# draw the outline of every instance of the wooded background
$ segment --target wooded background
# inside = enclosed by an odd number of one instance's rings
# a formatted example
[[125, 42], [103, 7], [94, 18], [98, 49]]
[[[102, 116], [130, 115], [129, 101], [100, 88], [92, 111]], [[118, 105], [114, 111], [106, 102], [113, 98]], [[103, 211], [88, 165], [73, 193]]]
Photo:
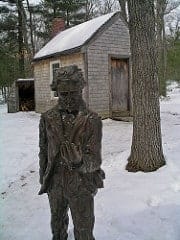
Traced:
[[[32, 59], [35, 53], [50, 40], [51, 34], [51, 24], [54, 18], [59, 17], [65, 18], [66, 28], [68, 28], [103, 14], [118, 10], [121, 10], [125, 21], [128, 23], [128, 0], [53, 0], [42, 0], [38, 3], [31, 3], [30, 0], [0, 0], [0, 86], [1, 94], [6, 102], [8, 94], [9, 88], [14, 80], [18, 78], [33, 78]], [[159, 83], [160, 81], [160, 95], [166, 96], [166, 88], [167, 80], [176, 80], [180, 82], [180, 26], [180, 0], [154, 0], [154, 5], [156, 16], [156, 39], [158, 51]]]

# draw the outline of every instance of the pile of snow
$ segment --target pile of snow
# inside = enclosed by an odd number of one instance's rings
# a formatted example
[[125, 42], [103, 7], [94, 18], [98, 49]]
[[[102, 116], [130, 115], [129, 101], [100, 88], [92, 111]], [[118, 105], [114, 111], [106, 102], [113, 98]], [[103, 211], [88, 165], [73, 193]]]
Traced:
[[[106, 173], [105, 188], [99, 191], [95, 198], [95, 210], [96, 220], [94, 232], [96, 240], [180, 240], [180, 163], [179, 159], [180, 151], [180, 88], [173, 88], [169, 95], [168, 100], [161, 101], [162, 132], [164, 151], [166, 157], [167, 165], [155, 172], [151, 173], [128, 173], [125, 168], [130, 151], [132, 131], [132, 123], [113, 121], [108, 119], [103, 121], [103, 168]], [[0, 165], [1, 169], [1, 219], [0, 223], [1, 235], [1, 239], [6, 240], [32, 240], [51, 239], [50, 222], [50, 214], [48, 202], [46, 195], [38, 196], [39, 185], [38, 180], [38, 131], [39, 115], [32, 112], [24, 113], [7, 114], [5, 107], [0, 106], [0, 131], [3, 136], [1, 139], [1, 161]], [[73, 234], [73, 226], [71, 221], [68, 232], [69, 236], [68, 240], [74, 239]]]

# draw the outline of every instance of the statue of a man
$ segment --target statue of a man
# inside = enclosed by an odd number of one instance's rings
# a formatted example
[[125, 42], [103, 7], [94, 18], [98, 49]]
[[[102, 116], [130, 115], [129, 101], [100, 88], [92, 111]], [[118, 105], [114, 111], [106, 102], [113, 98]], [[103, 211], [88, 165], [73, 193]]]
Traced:
[[51, 224], [53, 240], [67, 240], [68, 216], [68, 209], [70, 208], [74, 226], [74, 230], [75, 240], [94, 240], [93, 234], [94, 220], [94, 196], [98, 189], [103, 187], [104, 172], [101, 168], [101, 151], [102, 123], [100, 117], [95, 113], [86, 108], [85, 103], [82, 98], [82, 90], [84, 86], [84, 80], [82, 72], [76, 65], [66, 67], [62, 67], [56, 71], [56, 76], [51, 86], [52, 90], [57, 91], [59, 100], [55, 107], [41, 115], [39, 128], [40, 134], [39, 144], [40, 150], [39, 156], [40, 162], [40, 178], [41, 188], [39, 194], [47, 193], [49, 200], [51, 212]]

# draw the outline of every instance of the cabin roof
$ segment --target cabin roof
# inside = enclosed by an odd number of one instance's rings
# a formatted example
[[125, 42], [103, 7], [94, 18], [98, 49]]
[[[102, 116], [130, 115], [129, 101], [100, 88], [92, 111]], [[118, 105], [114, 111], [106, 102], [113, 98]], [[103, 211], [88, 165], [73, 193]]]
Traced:
[[58, 34], [52, 39], [41, 49], [36, 53], [34, 57], [34, 61], [53, 56], [60, 53], [69, 51], [70, 53], [74, 50], [78, 50], [94, 36], [101, 27], [105, 25], [111, 18], [119, 12], [113, 12], [115, 13], [110, 13], [93, 19], [63, 31]]

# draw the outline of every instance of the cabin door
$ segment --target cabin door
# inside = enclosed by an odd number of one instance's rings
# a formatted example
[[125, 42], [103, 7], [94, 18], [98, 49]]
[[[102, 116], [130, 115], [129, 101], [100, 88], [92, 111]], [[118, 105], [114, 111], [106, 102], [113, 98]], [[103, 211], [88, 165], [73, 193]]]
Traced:
[[112, 118], [114, 117], [125, 116], [129, 116], [129, 68], [128, 59], [111, 59], [111, 106]]

